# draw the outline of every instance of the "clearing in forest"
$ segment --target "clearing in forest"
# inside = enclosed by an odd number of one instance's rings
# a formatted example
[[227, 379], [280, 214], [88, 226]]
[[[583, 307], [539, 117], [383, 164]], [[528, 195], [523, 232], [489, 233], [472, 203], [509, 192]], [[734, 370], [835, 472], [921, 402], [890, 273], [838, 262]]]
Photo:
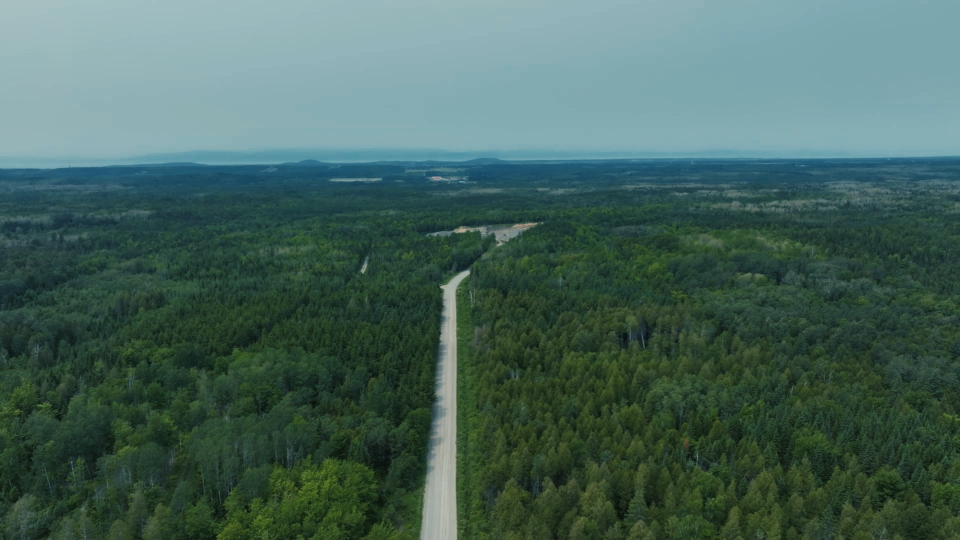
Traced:
[[451, 234], [473, 232], [480, 232], [481, 236], [485, 237], [492, 234], [496, 239], [497, 245], [501, 245], [506, 242], [518, 236], [524, 231], [539, 224], [536, 222], [507, 225], [493, 225], [470, 227], [461, 226], [451, 231], [440, 231], [428, 234], [427, 236], [450, 236]]

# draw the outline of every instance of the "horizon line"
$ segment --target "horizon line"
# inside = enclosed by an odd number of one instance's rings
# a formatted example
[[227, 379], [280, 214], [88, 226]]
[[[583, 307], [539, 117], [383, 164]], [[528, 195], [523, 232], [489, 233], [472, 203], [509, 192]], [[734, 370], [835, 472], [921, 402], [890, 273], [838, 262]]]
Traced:
[[960, 153], [921, 152], [911, 153], [831, 151], [826, 150], [713, 150], [663, 151], [576, 149], [561, 149], [451, 150], [437, 148], [365, 147], [345, 148], [284, 148], [249, 150], [195, 150], [151, 153], [119, 157], [75, 156], [0, 155], [0, 169], [52, 169], [78, 167], [136, 166], [174, 164], [216, 166], [271, 165], [295, 163], [310, 160], [331, 163], [355, 164], [385, 162], [463, 162], [481, 159], [495, 159], [506, 162], [646, 160], [677, 159], [706, 160], [749, 160], [898, 159], [944, 159], [960, 157]]

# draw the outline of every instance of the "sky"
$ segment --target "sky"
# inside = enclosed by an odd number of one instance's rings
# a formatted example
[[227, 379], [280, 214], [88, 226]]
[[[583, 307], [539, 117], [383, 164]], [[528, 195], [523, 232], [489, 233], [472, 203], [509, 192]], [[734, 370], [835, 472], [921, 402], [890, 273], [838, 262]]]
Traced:
[[0, 16], [0, 156], [108, 158], [198, 150], [242, 151], [287, 148], [434, 148], [477, 152], [518, 149], [563, 151], [690, 152], [732, 151], [790, 155], [960, 155], [960, 31], [960, 3], [955, 0], [575, 0], [4, 0]]

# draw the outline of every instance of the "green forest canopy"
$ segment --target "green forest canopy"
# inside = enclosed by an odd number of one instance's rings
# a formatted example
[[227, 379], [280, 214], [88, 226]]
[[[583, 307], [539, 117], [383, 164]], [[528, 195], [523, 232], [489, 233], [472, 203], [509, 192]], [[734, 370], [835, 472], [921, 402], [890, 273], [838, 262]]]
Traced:
[[[949, 161], [876, 163], [810, 162], [747, 163], [655, 162], [477, 166], [462, 172], [470, 184], [428, 185], [414, 167], [358, 171], [385, 179], [377, 185], [331, 185], [321, 173], [266, 177], [248, 169], [199, 174], [174, 170], [163, 174], [2, 171], [0, 183], [0, 515], [9, 538], [217, 538], [410, 538], [417, 536], [440, 309], [439, 282], [473, 263], [461, 306], [463, 326], [461, 526], [465, 538], [949, 538], [960, 536], [960, 367], [957, 163]], [[466, 225], [542, 221], [501, 248], [475, 234], [427, 237], [425, 233]]]

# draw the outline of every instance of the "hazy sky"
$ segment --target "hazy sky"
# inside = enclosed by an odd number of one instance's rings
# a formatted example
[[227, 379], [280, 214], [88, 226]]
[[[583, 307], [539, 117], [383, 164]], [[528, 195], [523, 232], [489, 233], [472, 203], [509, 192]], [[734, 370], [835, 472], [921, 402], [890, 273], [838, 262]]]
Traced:
[[182, 150], [342, 147], [428, 147], [464, 150], [531, 148], [660, 151], [738, 150], [757, 151], [842, 151], [872, 155], [960, 154], [960, 3], [956, 0], [635, 0], [630, 2], [546, 0], [4, 0], [0, 15], [0, 155], [120, 156]]

